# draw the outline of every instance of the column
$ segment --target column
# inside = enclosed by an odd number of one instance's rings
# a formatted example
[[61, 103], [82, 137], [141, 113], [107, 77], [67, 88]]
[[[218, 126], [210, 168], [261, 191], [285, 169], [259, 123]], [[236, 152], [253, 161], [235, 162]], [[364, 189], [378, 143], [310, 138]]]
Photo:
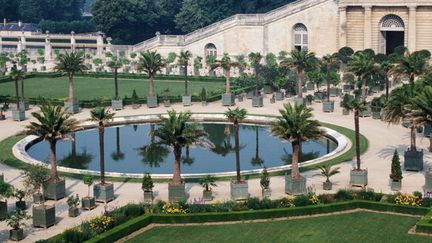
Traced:
[[20, 38], [21, 46], [22, 50], [26, 49], [26, 39], [24, 35], [24, 33], [23, 31]]
[[44, 52], [45, 60], [47, 61], [51, 61], [52, 59], [52, 48], [50, 40], [49, 32], [47, 30], [46, 35], [45, 41]]
[[372, 48], [372, 28], [371, 24], [372, 18], [371, 19], [372, 13], [372, 6], [368, 5], [362, 7], [364, 7], [364, 49], [367, 49]]
[[107, 40], [106, 52], [112, 52], [112, 44], [111, 41], [112, 43], [112, 39], [113, 38], [109, 37], [105, 40]]
[[416, 12], [417, 6], [415, 6], [411, 5], [413, 6], [408, 6], [409, 10], [408, 31], [408, 48], [410, 52], [412, 52], [416, 51]]
[[347, 10], [346, 6], [342, 6], [340, 7], [339, 8], [339, 47], [338, 49], [342, 48], [346, 46], [347, 46], [347, 41], [346, 30], [347, 26], [346, 19], [347, 17], [346, 8]]
[[97, 38], [97, 56], [98, 58], [102, 58], [104, 46], [103, 39], [103, 34], [101, 33], [100, 32]]
[[71, 31], [71, 37], [70, 42], [71, 40], [70, 44], [71, 42], [71, 51], [75, 51], [76, 43], [75, 36], [75, 32], [73, 31]]

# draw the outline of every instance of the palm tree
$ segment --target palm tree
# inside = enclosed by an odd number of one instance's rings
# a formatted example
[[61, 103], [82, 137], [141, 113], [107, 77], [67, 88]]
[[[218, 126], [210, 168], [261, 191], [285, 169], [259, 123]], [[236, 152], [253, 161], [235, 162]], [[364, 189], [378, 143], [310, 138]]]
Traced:
[[250, 52], [248, 56], [249, 61], [254, 69], [255, 75], [256, 84], [256, 88], [255, 95], [258, 96], [259, 96], [258, 92], [259, 80], [259, 74], [260, 64], [263, 57], [259, 52]]
[[229, 109], [225, 112], [225, 116], [232, 122], [233, 122], [234, 130], [235, 145], [236, 161], [236, 177], [237, 183], [241, 183], [240, 166], [240, 154], [239, 133], [239, 123], [246, 118], [247, 113], [246, 109], [237, 107], [235, 110]]
[[302, 93], [302, 89], [305, 70], [308, 69], [313, 69], [318, 67], [319, 63], [314, 52], [310, 52], [306, 50], [298, 50], [296, 49], [291, 51], [290, 56], [290, 57], [286, 59], [281, 62], [281, 67], [287, 67], [295, 69], [297, 74], [298, 98], [302, 98], [303, 97]]
[[360, 127], [359, 120], [360, 112], [365, 110], [366, 109], [365, 102], [361, 101], [357, 99], [352, 99], [347, 102], [345, 102], [342, 104], [345, 109], [349, 111], [354, 111], [354, 115], [355, 135], [355, 143], [356, 159], [356, 163], [357, 167], [356, 170], [359, 171], [361, 170], [360, 149]]
[[[19, 81], [24, 79], [25, 77], [25, 72], [22, 70], [18, 70], [16, 64], [14, 64], [9, 75], [9, 78], [14, 81], [15, 85], [16, 100], [17, 110], [19, 111], [21, 107], [20, 108], [19, 85], [18, 83]], [[22, 107], [23, 110], [26, 107]]]
[[116, 151], [115, 151], [111, 154], [111, 158], [115, 161], [123, 160], [125, 155], [121, 150], [120, 141], [120, 128], [118, 127], [116, 127]]
[[354, 73], [361, 81], [362, 83], [361, 87], [362, 91], [362, 98], [363, 102], [366, 102], [366, 84], [368, 80], [372, 79], [372, 77], [378, 73], [380, 69], [380, 67], [375, 61], [374, 55], [373, 51], [359, 51], [353, 55], [352, 59], [348, 63], [350, 71]]
[[264, 161], [259, 155], [259, 128], [257, 125], [255, 128], [256, 136], [256, 138], [255, 157], [254, 156], [251, 160], [251, 164], [254, 165], [261, 165], [265, 162]]
[[78, 128], [78, 121], [74, 119], [70, 118], [70, 115], [66, 113], [64, 109], [58, 106], [54, 106], [50, 104], [43, 104], [40, 109], [41, 113], [37, 112], [33, 112], [32, 115], [38, 122], [31, 122], [26, 128], [25, 133], [29, 135], [35, 135], [39, 137], [39, 138], [48, 142], [50, 147], [51, 180], [54, 182], [60, 181], [57, 171], [56, 154], [56, 147], [57, 141], [70, 137], [67, 135], [72, 132]]
[[412, 101], [414, 108], [413, 113], [412, 115], [418, 119], [423, 121], [426, 122], [432, 122], [432, 87], [430, 86], [425, 86], [421, 91], [417, 92]]
[[75, 73], [80, 72], [82, 72], [87, 69], [86, 65], [84, 63], [84, 58], [82, 52], [77, 52], [73, 51], [69, 53], [67, 52], [64, 54], [59, 54], [57, 57], [57, 63], [54, 69], [59, 72], [67, 74], [69, 82], [69, 91], [68, 102], [73, 103], [75, 100], [74, 95], [73, 80]]
[[155, 142], [155, 126], [154, 124], [150, 124], [150, 130], [148, 135], [150, 138], [150, 143], [140, 148], [139, 149], [139, 155], [142, 156], [142, 162], [149, 165], [151, 167], [160, 167], [160, 164], [165, 161], [165, 159], [169, 153], [169, 152], [168, 148], [162, 145]]
[[[154, 77], [157, 72], [161, 70], [161, 68], [165, 66], [164, 60], [162, 58], [160, 54], [155, 51], [147, 51], [143, 53], [142, 52], [139, 62], [138, 66], [138, 70], [143, 71], [148, 75], [149, 81], [149, 95], [150, 99], [155, 97], [154, 84]], [[152, 104], [152, 108], [154, 104]]]
[[292, 106], [290, 103], [284, 104], [284, 108], [279, 110], [280, 115], [271, 126], [271, 130], [273, 134], [281, 139], [291, 142], [293, 150], [292, 156], [291, 179], [299, 179], [301, 178], [298, 165], [301, 147], [301, 142], [318, 138], [324, 135], [325, 131], [320, 128], [320, 122], [317, 120], [313, 120], [312, 109], [308, 108], [303, 105], [296, 105]]
[[415, 85], [414, 84], [415, 79], [426, 72], [428, 68], [428, 63], [431, 56], [430, 52], [426, 50], [417, 51], [410, 54], [407, 50], [405, 55], [398, 57], [395, 61], [394, 74], [398, 76], [404, 76], [408, 78], [411, 85]]
[[100, 157], [100, 163], [101, 181], [101, 185], [105, 185], [105, 161], [104, 142], [104, 138], [105, 126], [108, 121], [112, 120], [115, 114], [110, 111], [110, 110], [103, 107], [96, 107], [90, 111], [91, 116], [90, 121], [97, 122], [98, 124], [99, 139]]
[[108, 61], [107, 66], [113, 70], [114, 77], [115, 93], [115, 100], [119, 100], [120, 99], [118, 89], [118, 69], [120, 69], [123, 65], [123, 61], [122, 59], [117, 57], [118, 56], [113, 56], [109, 62]]
[[322, 58], [322, 62], [325, 67], [326, 71], [327, 93], [327, 101], [330, 101], [330, 84], [331, 74], [331, 70], [338, 67], [340, 65], [340, 61], [338, 53], [335, 53], [331, 55], [329, 54], [327, 55]]
[[230, 77], [230, 73], [232, 68], [235, 67], [239, 67], [240, 65], [238, 62], [232, 61], [228, 54], [229, 53], [224, 53], [222, 59], [220, 60], [216, 60], [211, 66], [212, 70], [213, 69], [220, 67], [224, 69], [226, 80], [226, 94], [231, 94]]
[[175, 186], [179, 186], [183, 184], [181, 178], [181, 168], [180, 170], [181, 160], [182, 148], [189, 145], [196, 145], [204, 147], [213, 145], [207, 138], [207, 133], [196, 124], [192, 124], [188, 123], [191, 116], [191, 112], [180, 112], [178, 113], [174, 110], [168, 112], [168, 117], [160, 116], [160, 127], [153, 133], [160, 139], [155, 143], [168, 146], [173, 149], [174, 157], [174, 166], [173, 177], [171, 185]]
[[190, 51], [186, 50], [187, 51], [181, 51], [179, 57], [178, 58], [179, 65], [181, 65], [182, 66], [184, 71], [185, 89], [184, 96], [188, 96], [188, 68], [189, 62], [192, 57], [192, 53]]
[[324, 165], [326, 166], [321, 166], [317, 167], [322, 171], [318, 174], [314, 174], [321, 176], [326, 177], [326, 182], [329, 183], [330, 183], [330, 177], [339, 173], [340, 173], [339, 169], [341, 168], [339, 167], [337, 167], [333, 169], [331, 165]]

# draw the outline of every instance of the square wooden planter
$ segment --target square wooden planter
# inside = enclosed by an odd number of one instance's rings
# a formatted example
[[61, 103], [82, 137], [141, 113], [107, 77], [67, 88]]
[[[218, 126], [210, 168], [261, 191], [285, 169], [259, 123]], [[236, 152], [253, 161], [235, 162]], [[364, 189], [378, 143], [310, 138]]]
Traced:
[[293, 98], [294, 104], [297, 105], [304, 105], [305, 103], [305, 99], [303, 98]]
[[210, 190], [208, 191], [204, 190], [203, 193], [203, 200], [206, 201], [212, 201], [213, 199], [212, 191]]
[[158, 105], [158, 101], [156, 96], [152, 97], [147, 97], [147, 107], [150, 108], [156, 108]]
[[227, 94], [225, 93], [221, 95], [222, 101], [222, 105], [225, 106], [231, 106], [235, 105], [235, 95], [231, 93]]
[[429, 137], [431, 137], [432, 131], [432, 123], [427, 123], [424, 127], [424, 136]]
[[113, 200], [114, 200], [114, 188], [113, 184], [109, 183], [105, 183], [107, 184], [98, 184], [94, 185], [93, 189], [94, 193], [93, 195], [94, 195], [96, 201], [99, 202], [107, 203]]
[[153, 203], [153, 191], [144, 191], [143, 195], [144, 197], [144, 203], [149, 204]]
[[55, 223], [56, 216], [55, 215], [55, 207], [53, 206], [44, 206], [40, 205], [42, 206], [37, 206], [32, 208], [32, 212], [33, 226], [36, 227], [47, 228], [53, 226]]
[[79, 213], [79, 208], [77, 207], [69, 207], [68, 213], [69, 217], [78, 217]]
[[405, 151], [404, 156], [404, 164], [405, 170], [410, 171], [422, 171], [423, 169], [423, 150], [417, 151], [413, 151], [407, 150], [409, 151]]
[[315, 84], [311, 82], [307, 82], [309, 83], [306, 83], [306, 86], [307, 90], [312, 91], [315, 89]]
[[425, 180], [424, 191], [427, 193], [428, 192], [432, 193], [432, 169], [429, 169], [425, 174]]
[[271, 189], [269, 188], [264, 188], [266, 189], [262, 189], [262, 196], [263, 198], [267, 198], [271, 197]]
[[232, 200], [244, 200], [248, 199], [249, 195], [248, 190], [248, 183], [245, 181], [238, 183], [235, 181], [231, 181], [230, 184], [231, 196]]
[[71, 102], [65, 101], [64, 103], [64, 107], [66, 111], [67, 112], [73, 114], [80, 112], [79, 111], [79, 105], [78, 101]]
[[332, 182], [329, 182], [325, 181], [324, 183], [323, 181], [323, 190], [332, 190]]
[[304, 194], [307, 192], [306, 185], [306, 179], [305, 177], [301, 177], [297, 179], [292, 178], [291, 175], [285, 175], [285, 193], [293, 195], [299, 195]]
[[164, 100], [164, 107], [171, 107], [171, 103], [170, 100]]
[[323, 101], [322, 104], [323, 108], [323, 112], [333, 112], [334, 110], [334, 101]]
[[44, 190], [44, 194], [46, 199], [58, 200], [65, 197], [66, 195], [65, 180], [61, 180], [57, 182], [49, 182], [45, 189]]
[[182, 96], [182, 100], [183, 106], [190, 106], [192, 105], [192, 101], [191, 96]]
[[264, 85], [263, 90], [264, 88], [264, 93], [267, 94], [272, 94], [273, 93], [273, 89], [272, 86], [268, 85]]
[[249, 91], [246, 93], [246, 98], [248, 99], [252, 99], [255, 95], [255, 91], [253, 90]]
[[81, 201], [81, 205], [82, 209], [87, 210], [91, 210], [95, 208], [96, 206], [96, 202], [94, 197], [83, 197]]
[[333, 97], [339, 96], [340, 92], [341, 91], [337, 88], [335, 87], [331, 87], [329, 91], [330, 91], [330, 96]]
[[120, 98], [120, 100], [113, 100], [111, 101], [111, 105], [113, 110], [122, 110], [123, 108], [123, 102]]
[[277, 101], [281, 101], [284, 100], [284, 93], [280, 91], [276, 91], [278, 92], [275, 92], [275, 98]]
[[8, 235], [10, 235], [9, 239], [13, 241], [20, 241], [24, 239], [24, 230], [22, 229], [12, 229], [8, 232], [11, 233]]
[[396, 180], [391, 180], [391, 190], [396, 191], [400, 191], [402, 186], [402, 182], [401, 180], [395, 181]]
[[179, 185], [174, 185], [170, 183], [168, 185], [168, 192], [169, 202], [175, 202], [182, 201], [186, 200], [185, 187], [185, 183], [183, 183]]
[[351, 186], [365, 187], [368, 183], [368, 171], [366, 170], [351, 170], [350, 173], [350, 182]]
[[38, 204], [40, 204], [45, 201], [44, 195], [40, 193], [37, 193], [35, 194], [32, 195], [33, 201], [33, 203]]
[[256, 96], [252, 97], [252, 106], [255, 107], [263, 107], [263, 96]]
[[0, 220], [4, 219], [6, 218], [8, 213], [7, 208], [7, 201], [0, 201]]
[[12, 111], [12, 115], [13, 121], [24, 121], [26, 119], [25, 115], [25, 111], [20, 109], [21, 110], [15, 110], [17, 109], [13, 110]]
[[378, 120], [382, 119], [381, 118], [381, 111], [372, 111], [372, 118]]
[[345, 115], [349, 115], [350, 113], [350, 111], [348, 109], [344, 108], [343, 107], [342, 114]]

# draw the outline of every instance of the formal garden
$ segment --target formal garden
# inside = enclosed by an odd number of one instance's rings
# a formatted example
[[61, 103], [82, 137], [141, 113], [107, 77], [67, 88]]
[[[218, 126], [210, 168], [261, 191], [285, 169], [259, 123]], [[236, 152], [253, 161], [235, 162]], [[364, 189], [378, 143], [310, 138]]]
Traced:
[[[167, 60], [158, 53], [149, 51], [139, 54], [132, 72], [123, 72], [124, 61], [113, 55], [106, 64], [107, 69], [90, 72], [82, 52], [59, 53], [53, 73], [30, 73], [20, 58], [7, 55], [5, 76], [0, 79], [1, 119], [2, 129], [10, 126], [14, 132], [0, 140], [0, 158], [3, 168], [18, 178], [0, 177], [0, 216], [10, 230], [0, 232], [8, 235], [11, 240], [21, 240], [36, 233], [31, 228], [43, 228], [51, 233], [30, 238], [43, 242], [111, 242], [122, 239], [132, 242], [151, 241], [178, 241], [188, 236], [193, 241], [261, 241], [265, 240], [307, 242], [325, 241], [382, 242], [430, 241], [432, 230], [432, 197], [432, 174], [429, 161], [432, 144], [426, 149], [424, 140], [429, 140], [432, 132], [432, 73], [428, 65], [431, 54], [425, 50], [410, 53], [404, 48], [399, 48], [392, 55], [375, 54], [371, 49], [355, 52], [346, 46], [336, 53], [319, 58], [312, 52], [301, 50], [263, 56], [259, 53], [233, 57], [226, 53], [219, 58], [210, 56], [203, 60], [207, 71], [206, 75], [189, 71], [195, 64], [189, 50], [176, 54], [177, 75], [168, 75]], [[393, 129], [403, 144], [382, 144], [369, 138], [374, 128]], [[369, 145], [390, 146], [384, 156], [371, 153], [375, 148]], [[133, 165], [131, 155], [143, 161]], [[385, 165], [373, 167], [385, 157]], [[376, 189], [377, 180], [386, 181]]]

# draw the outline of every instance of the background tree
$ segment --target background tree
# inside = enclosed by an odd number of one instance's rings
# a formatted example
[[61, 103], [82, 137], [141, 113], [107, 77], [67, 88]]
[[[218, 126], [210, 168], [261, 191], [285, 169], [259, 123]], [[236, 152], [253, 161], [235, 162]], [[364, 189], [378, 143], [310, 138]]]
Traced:
[[108, 67], [112, 69], [114, 75], [115, 93], [115, 99], [118, 100], [120, 99], [118, 92], [118, 69], [120, 69], [123, 65], [124, 60], [116, 56], [113, 56], [109, 62], [107, 64]]
[[366, 107], [364, 102], [357, 99], [351, 99], [342, 104], [344, 109], [355, 112], [354, 113], [354, 117], [355, 133], [355, 141], [356, 161], [356, 170], [361, 170], [360, 145], [360, 127], [359, 118], [360, 112], [365, 110], [367, 108]]
[[190, 51], [186, 50], [187, 51], [181, 51], [179, 57], [178, 56], [178, 61], [180, 65], [183, 69], [184, 70], [185, 90], [184, 95], [187, 96], [188, 96], [188, 68], [189, 62], [192, 57], [192, 53]]
[[9, 75], [9, 78], [14, 81], [15, 85], [15, 90], [16, 100], [17, 110], [20, 110], [20, 104], [19, 99], [20, 101], [19, 94], [19, 81], [22, 81], [25, 77], [25, 72], [22, 70], [18, 70], [18, 69], [15, 64], [14, 64]]
[[149, 81], [149, 97], [153, 97], [155, 96], [154, 87], [154, 77], [157, 72], [161, 70], [161, 68], [165, 66], [164, 62], [160, 54], [155, 51], [149, 52], [151, 51], [147, 51], [143, 53], [142, 52], [139, 62], [138, 66], [138, 70], [143, 71], [148, 75]]
[[261, 64], [260, 64], [263, 57], [259, 52], [250, 52], [248, 56], [249, 61], [254, 70], [256, 85], [255, 95], [259, 96], [258, 86], [259, 88], [259, 72]]
[[340, 61], [338, 53], [335, 53], [330, 55], [331, 54], [326, 55], [322, 58], [322, 62], [325, 68], [326, 72], [327, 92], [327, 101], [330, 101], [330, 89], [331, 73], [332, 69], [335, 69], [339, 67]]
[[226, 94], [231, 94], [231, 88], [230, 79], [231, 69], [234, 67], [239, 67], [240, 64], [238, 62], [234, 61], [232, 61], [228, 54], [229, 53], [224, 53], [222, 59], [220, 60], [216, 60], [211, 66], [212, 70], [213, 69], [220, 67], [224, 70], [226, 79]]
[[242, 182], [240, 172], [240, 154], [239, 133], [239, 123], [246, 118], [247, 113], [246, 109], [237, 107], [237, 108], [232, 110], [229, 107], [227, 112], [225, 112], [225, 116], [232, 122], [233, 122], [234, 130], [235, 148], [236, 160], [236, 179], [237, 183], [241, 183]]
[[349, 62], [349, 70], [355, 74], [361, 81], [362, 99], [365, 103], [367, 96], [366, 91], [366, 87], [367, 81], [372, 79], [374, 75], [378, 73], [380, 69], [379, 65], [375, 62], [374, 53], [365, 50], [361, 51], [355, 53], [352, 58]]
[[417, 51], [412, 53], [406, 51], [404, 55], [398, 56], [395, 61], [394, 74], [398, 76], [403, 76], [408, 78], [411, 85], [414, 85], [416, 78], [425, 73], [428, 67], [428, 62], [431, 56], [430, 52], [426, 50]]

